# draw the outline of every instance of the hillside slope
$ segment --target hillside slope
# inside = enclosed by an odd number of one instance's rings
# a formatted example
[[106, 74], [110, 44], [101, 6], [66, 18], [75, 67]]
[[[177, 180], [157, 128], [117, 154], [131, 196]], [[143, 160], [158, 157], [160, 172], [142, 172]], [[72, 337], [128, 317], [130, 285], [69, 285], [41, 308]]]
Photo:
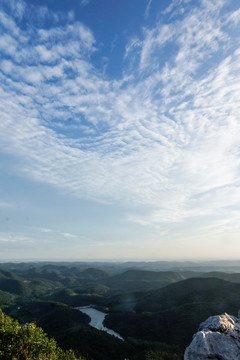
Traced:
[[[222, 280], [214, 278], [194, 278], [175, 283], [154, 291], [131, 294], [128, 297], [132, 303], [128, 304], [130, 311], [123, 310], [114, 312], [108, 315], [105, 321], [105, 325], [115, 330], [122, 336], [126, 338], [134, 338], [158, 341], [173, 345], [178, 345], [182, 352], [191, 340], [192, 334], [196, 332], [199, 324], [206, 318], [213, 314], [226, 311], [230, 313], [236, 314], [238, 310], [240, 302], [240, 284], [235, 284]], [[124, 296], [122, 300], [124, 304]]]

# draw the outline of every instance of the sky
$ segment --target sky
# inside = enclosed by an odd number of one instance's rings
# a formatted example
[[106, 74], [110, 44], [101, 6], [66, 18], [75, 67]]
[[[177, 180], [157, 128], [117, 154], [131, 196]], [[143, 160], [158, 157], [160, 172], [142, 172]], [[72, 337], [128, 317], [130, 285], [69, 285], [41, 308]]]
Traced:
[[240, 16], [239, 1], [209, 0], [70, 0], [0, 0], [0, 260], [113, 260], [240, 259]]

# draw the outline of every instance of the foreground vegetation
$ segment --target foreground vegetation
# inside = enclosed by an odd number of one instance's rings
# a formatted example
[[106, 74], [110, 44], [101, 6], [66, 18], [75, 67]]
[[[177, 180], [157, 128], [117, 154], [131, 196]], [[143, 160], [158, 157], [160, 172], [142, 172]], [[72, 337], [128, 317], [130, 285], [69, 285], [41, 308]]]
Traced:
[[73, 351], [69, 350], [65, 352], [57, 346], [55, 339], [49, 339], [42, 329], [38, 327], [33, 323], [29, 323], [22, 326], [16, 321], [7, 316], [0, 310], [0, 359], [5, 360], [84, 360], [84, 357], [76, 357]]

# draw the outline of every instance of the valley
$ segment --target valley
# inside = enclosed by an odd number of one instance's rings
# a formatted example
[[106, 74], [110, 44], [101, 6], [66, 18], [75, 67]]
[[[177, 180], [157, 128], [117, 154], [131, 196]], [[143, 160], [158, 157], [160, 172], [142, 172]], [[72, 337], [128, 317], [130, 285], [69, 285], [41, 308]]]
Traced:
[[236, 263], [233, 270], [232, 263], [227, 272], [227, 264], [209, 264], [205, 267], [201, 264], [177, 264], [145, 263], [47, 263], [0, 263], [0, 306], [4, 313], [17, 320], [22, 324], [34, 322], [44, 330], [49, 336], [54, 338], [63, 350], [73, 349], [76, 355], [91, 360], [121, 360], [125, 359], [136, 360], [164, 360], [182, 360], [184, 351], [189, 344], [200, 323], [209, 316], [225, 312], [237, 314], [240, 302], [240, 269]]

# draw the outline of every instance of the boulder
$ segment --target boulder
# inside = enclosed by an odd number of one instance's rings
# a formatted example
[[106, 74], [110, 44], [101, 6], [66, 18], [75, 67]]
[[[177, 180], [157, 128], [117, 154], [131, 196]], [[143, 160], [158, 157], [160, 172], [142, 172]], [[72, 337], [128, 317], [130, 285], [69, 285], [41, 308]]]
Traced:
[[194, 336], [192, 341], [190, 345], [186, 348], [184, 356], [184, 360], [210, 360], [208, 359], [217, 360], [240, 360], [240, 319], [236, 317], [229, 315], [225, 313], [225, 314], [214, 316], [209, 317], [205, 322], [201, 323], [198, 332]]

